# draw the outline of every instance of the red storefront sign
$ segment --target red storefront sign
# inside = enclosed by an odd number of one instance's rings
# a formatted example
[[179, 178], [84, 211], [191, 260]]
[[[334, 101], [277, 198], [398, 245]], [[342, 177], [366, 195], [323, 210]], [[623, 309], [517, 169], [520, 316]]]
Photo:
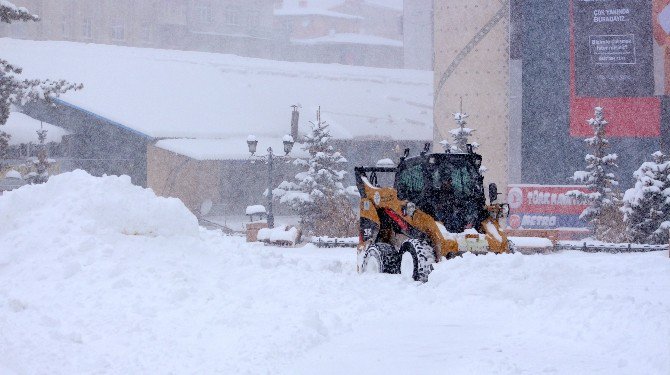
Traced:
[[510, 206], [510, 216], [507, 224], [514, 229], [550, 229], [573, 228], [584, 228], [586, 223], [579, 219], [580, 215], [587, 206], [579, 202], [574, 198], [565, 194], [569, 191], [574, 190], [587, 191], [583, 186], [532, 185], [528, 184], [517, 184], [508, 186], [507, 202]]

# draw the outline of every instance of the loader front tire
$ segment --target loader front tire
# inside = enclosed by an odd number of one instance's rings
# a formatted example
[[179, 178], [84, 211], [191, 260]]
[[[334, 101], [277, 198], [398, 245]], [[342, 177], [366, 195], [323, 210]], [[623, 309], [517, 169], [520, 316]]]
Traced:
[[435, 255], [434, 250], [427, 242], [416, 239], [412, 239], [404, 242], [401, 247], [400, 273], [405, 277], [414, 281], [427, 282], [429, 274], [433, 269], [433, 265], [435, 262]]
[[365, 250], [363, 254], [360, 269], [362, 273], [397, 273], [394, 268], [397, 268], [397, 251], [390, 244], [384, 243], [375, 243], [369, 245]]

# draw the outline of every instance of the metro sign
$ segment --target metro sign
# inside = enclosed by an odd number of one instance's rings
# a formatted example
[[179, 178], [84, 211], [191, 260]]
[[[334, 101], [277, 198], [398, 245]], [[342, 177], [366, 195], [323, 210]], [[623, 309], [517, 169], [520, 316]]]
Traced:
[[507, 225], [513, 229], [558, 229], [585, 228], [587, 224], [578, 217], [587, 206], [579, 202], [574, 198], [567, 195], [568, 191], [575, 190], [586, 191], [585, 186], [576, 186], [515, 184], [508, 187], [507, 201], [510, 207], [510, 215]]

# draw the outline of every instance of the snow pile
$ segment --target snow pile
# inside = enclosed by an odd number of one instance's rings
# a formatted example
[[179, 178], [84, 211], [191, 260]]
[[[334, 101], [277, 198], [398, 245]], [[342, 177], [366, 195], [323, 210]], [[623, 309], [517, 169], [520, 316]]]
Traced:
[[252, 205], [246, 207], [246, 215], [265, 214], [266, 212], [266, 210], [264, 206], [262, 205]]
[[299, 233], [298, 229], [296, 227], [280, 226], [281, 227], [269, 228], [263, 228], [259, 230], [257, 238], [260, 241], [268, 241], [274, 243], [284, 242], [293, 245], [295, 245], [298, 239]]
[[21, 173], [15, 170], [9, 170], [5, 175], [6, 178], [22, 179]]
[[[94, 178], [80, 171], [54, 177], [45, 185], [24, 187], [0, 198], [0, 374], [134, 374], [138, 373], [307, 374], [482, 374], [487, 373], [640, 374], [670, 374], [670, 297], [670, 263], [667, 252], [611, 255], [568, 252], [542, 256], [505, 255], [465, 256], [438, 264], [427, 285], [407, 281], [396, 275], [356, 275], [356, 252], [352, 249], [317, 249], [314, 245], [281, 249], [200, 229], [182, 205], [131, 185], [125, 178], [112, 177]], [[161, 235], [135, 236], [121, 234], [126, 228], [156, 234], [159, 226], [166, 226]]]
[[169, 236], [184, 235], [190, 236], [197, 235], [199, 230], [197, 220], [179, 199], [158, 197], [151, 190], [132, 185], [128, 176], [107, 176], [100, 178], [94, 177], [81, 170], [52, 176], [46, 184], [29, 185], [7, 193], [0, 198], [0, 233], [4, 234], [14, 230], [25, 230], [26, 226], [37, 230], [34, 235], [43, 236], [72, 231], [82, 231], [89, 234], [104, 233], [119, 233], [127, 235]]
[[377, 160], [376, 167], [388, 167], [392, 168], [396, 166], [392, 159], [386, 158], [384, 159]]
[[552, 248], [553, 244], [551, 240], [547, 238], [537, 237], [509, 237], [509, 240], [512, 241], [515, 246], [519, 248]]

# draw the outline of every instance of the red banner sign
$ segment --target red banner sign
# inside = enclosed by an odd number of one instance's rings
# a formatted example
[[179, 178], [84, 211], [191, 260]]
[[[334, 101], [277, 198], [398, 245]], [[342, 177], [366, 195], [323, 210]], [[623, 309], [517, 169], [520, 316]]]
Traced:
[[510, 206], [510, 216], [507, 224], [514, 229], [546, 229], [579, 228], [585, 227], [586, 223], [579, 219], [580, 215], [587, 206], [576, 201], [576, 199], [567, 195], [568, 191], [575, 190], [586, 191], [585, 186], [570, 186], [517, 184], [519, 185], [509, 185], [507, 197], [507, 201]]

